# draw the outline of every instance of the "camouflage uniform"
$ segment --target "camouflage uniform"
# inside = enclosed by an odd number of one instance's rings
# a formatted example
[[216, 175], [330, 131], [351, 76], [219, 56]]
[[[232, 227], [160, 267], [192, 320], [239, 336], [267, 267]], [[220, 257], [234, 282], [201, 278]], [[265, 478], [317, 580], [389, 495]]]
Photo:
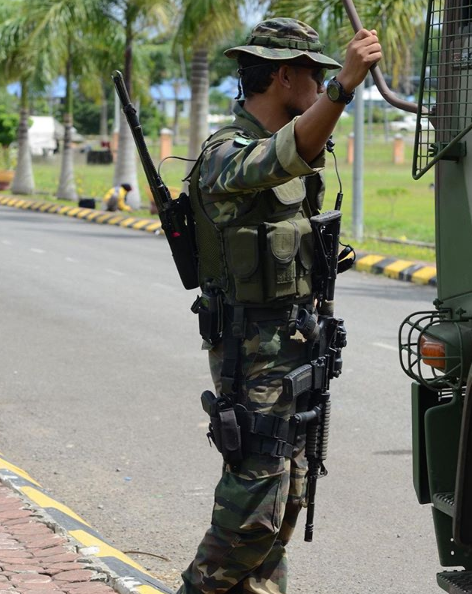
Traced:
[[[299, 436], [291, 458], [251, 454], [236, 469], [225, 463], [222, 477], [217, 486], [211, 525], [199, 546], [194, 560], [182, 575], [184, 583], [178, 594], [211, 593], [233, 593], [284, 594], [287, 590], [287, 563], [285, 547], [293, 532], [303, 500], [306, 469], [303, 436]], [[263, 191], [301, 177], [306, 193], [300, 217], [320, 212], [324, 187], [322, 176], [324, 153], [309, 165], [297, 154], [293, 120], [274, 134], [264, 129], [254, 117], [244, 110], [244, 101], [235, 105], [236, 126], [219, 142], [209, 141], [205, 147], [200, 166], [200, 188], [203, 207], [213, 223], [222, 228], [251, 211]], [[285, 320], [247, 322], [240, 354], [240, 401], [250, 411], [268, 413], [287, 420], [298, 410], [306, 410], [307, 402], [302, 398], [287, 402], [282, 393], [282, 377], [308, 361], [307, 345], [302, 336], [289, 331]], [[221, 392], [221, 370], [225, 345], [224, 340], [215, 346], [208, 345], [211, 371], [217, 394]], [[285, 24], [298, 27], [302, 24], [290, 19], [275, 19], [282, 38], [288, 37]], [[289, 50], [282, 48], [275, 49], [276, 59], [295, 57], [307, 51]], [[317, 60], [331, 68], [338, 64], [315, 51]], [[241, 47], [225, 52], [234, 56], [239, 51], [260, 51], [259, 47]], [[261, 32], [274, 33], [273, 21], [266, 21]]]

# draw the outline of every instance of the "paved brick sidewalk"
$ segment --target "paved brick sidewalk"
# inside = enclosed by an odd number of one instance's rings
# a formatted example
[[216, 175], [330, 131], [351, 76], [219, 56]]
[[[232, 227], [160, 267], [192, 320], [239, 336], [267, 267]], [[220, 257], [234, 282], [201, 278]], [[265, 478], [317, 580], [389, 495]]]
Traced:
[[105, 583], [107, 576], [100, 571], [100, 567], [94, 566], [94, 562], [76, 553], [66, 538], [57, 534], [43, 522], [36, 512], [11, 489], [0, 485], [0, 594], [45, 594], [51, 592], [67, 594], [113, 594], [114, 590]]

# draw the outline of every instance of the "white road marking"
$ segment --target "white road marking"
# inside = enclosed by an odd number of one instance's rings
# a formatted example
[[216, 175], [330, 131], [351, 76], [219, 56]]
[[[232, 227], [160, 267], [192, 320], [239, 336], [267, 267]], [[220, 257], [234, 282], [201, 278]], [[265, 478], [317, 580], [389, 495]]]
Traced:
[[45, 253], [45, 250], [44, 250], [37, 248], [30, 248], [30, 252], [31, 251], [35, 253], [41, 254]]
[[374, 342], [373, 345], [374, 346], [380, 347], [385, 349], [393, 351], [398, 352], [398, 347], [395, 347], [391, 345], [379, 342]]
[[113, 274], [119, 276], [124, 276], [124, 273], [122, 272], [111, 269], [106, 269], [105, 271], [111, 274]]
[[10, 241], [6, 240], [2, 240], [2, 244], [7, 245], [12, 245], [12, 243]]
[[67, 257], [66, 256], [65, 260], [72, 263], [78, 263], [79, 261], [73, 258]]

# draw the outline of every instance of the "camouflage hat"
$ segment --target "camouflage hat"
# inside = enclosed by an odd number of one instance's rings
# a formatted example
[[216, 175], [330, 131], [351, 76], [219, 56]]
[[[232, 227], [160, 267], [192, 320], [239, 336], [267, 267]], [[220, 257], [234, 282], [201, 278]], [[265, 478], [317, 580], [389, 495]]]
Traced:
[[224, 53], [228, 58], [237, 59], [241, 52], [259, 56], [268, 60], [290, 60], [302, 57], [307, 57], [321, 67], [330, 69], [341, 68], [340, 64], [322, 53], [323, 46], [319, 40], [318, 33], [310, 26], [300, 21], [289, 18], [273, 18], [259, 23], [252, 31], [245, 45], [228, 49]]

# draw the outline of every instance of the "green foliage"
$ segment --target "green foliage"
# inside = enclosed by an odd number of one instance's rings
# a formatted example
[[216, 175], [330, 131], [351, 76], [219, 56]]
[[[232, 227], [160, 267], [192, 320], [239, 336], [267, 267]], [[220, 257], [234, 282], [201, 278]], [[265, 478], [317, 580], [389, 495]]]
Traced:
[[19, 106], [18, 103], [18, 98], [14, 95], [10, 94], [5, 87], [0, 87], [0, 110], [8, 112], [16, 112]]
[[164, 114], [153, 105], [147, 105], [141, 107], [140, 114], [140, 121], [145, 135], [148, 135], [156, 139], [161, 128], [167, 127], [167, 122]]
[[0, 107], [0, 143], [3, 147], [7, 147], [16, 140], [18, 126], [19, 124], [19, 115], [15, 113], [9, 113], [4, 109]]
[[406, 188], [398, 187], [394, 187], [392, 188], [379, 188], [377, 191], [377, 195], [382, 198], [386, 199], [390, 205], [390, 217], [394, 217], [395, 204], [400, 196], [404, 196], [409, 193]]
[[17, 136], [17, 130], [19, 122], [19, 115], [15, 113], [11, 113], [0, 107], [0, 144], [2, 147], [2, 167], [5, 169], [10, 169], [11, 165], [10, 147], [11, 143], [15, 141]]
[[250, 30], [247, 26], [232, 28], [223, 39], [213, 49], [210, 56], [210, 85], [217, 85], [225, 78], [229, 76], [236, 76], [237, 66], [237, 62], [232, 59], [228, 59], [224, 54], [224, 50], [234, 46], [244, 45]]
[[183, 0], [181, 16], [178, 30], [175, 37], [176, 44], [180, 44], [187, 49], [200, 47], [211, 48], [227, 37], [229, 31], [239, 27], [240, 21], [239, 9], [241, 4], [239, 0], [227, 0], [223, 3], [219, 0]]
[[211, 89], [209, 96], [210, 108], [210, 112], [214, 114], [226, 114], [231, 113], [232, 100], [224, 94], [220, 92], [216, 89]]
[[[410, 51], [417, 40], [423, 37], [424, 24], [427, 0], [398, 0], [386, 2], [382, 0], [356, 0], [355, 5], [362, 23], [368, 28], [377, 29], [383, 48], [384, 58], [381, 65], [387, 71], [392, 73], [396, 83], [405, 61], [405, 54]], [[326, 44], [324, 51], [334, 58], [343, 61], [340, 53], [354, 34], [348, 19], [341, 0], [326, 0], [308, 3], [304, 0], [270, 0], [268, 3], [267, 16], [290, 16], [306, 22], [314, 27], [319, 33], [322, 42]]]
[[99, 134], [100, 126], [100, 106], [90, 100], [89, 100], [79, 93], [75, 93], [74, 100], [74, 125], [79, 133], [85, 135], [95, 135]]

